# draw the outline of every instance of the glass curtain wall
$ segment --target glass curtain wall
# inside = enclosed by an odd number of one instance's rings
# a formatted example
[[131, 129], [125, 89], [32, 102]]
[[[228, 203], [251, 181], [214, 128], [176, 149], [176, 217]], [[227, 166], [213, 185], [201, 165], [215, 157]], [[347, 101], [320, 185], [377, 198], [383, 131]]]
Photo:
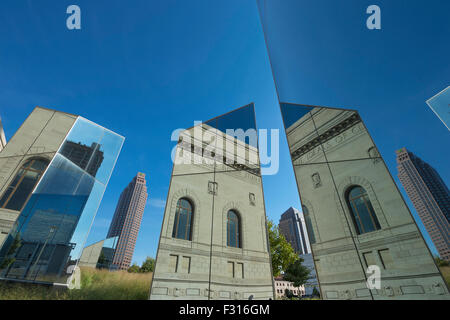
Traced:
[[45, 282], [66, 284], [73, 268], [68, 267], [77, 264], [94, 218], [125, 138], [83, 118], [78, 118], [26, 203], [0, 252], [0, 258], [3, 262], [1, 266], [0, 274], [2, 278], [36, 282]]

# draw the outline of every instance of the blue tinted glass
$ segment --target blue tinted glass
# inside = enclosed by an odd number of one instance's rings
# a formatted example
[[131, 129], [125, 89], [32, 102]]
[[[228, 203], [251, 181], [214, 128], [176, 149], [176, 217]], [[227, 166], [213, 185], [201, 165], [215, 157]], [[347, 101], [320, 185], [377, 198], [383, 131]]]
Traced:
[[369, 211], [368, 210], [366, 206], [362, 197], [361, 197], [352, 201], [356, 210], [357, 210], [363, 228], [362, 232], [369, 232], [374, 230], [374, 226], [371, 220]]
[[441, 92], [436, 95], [428, 100], [427, 103], [440, 119], [446, 126], [449, 130], [450, 128], [450, 86], [449, 86]]
[[246, 143], [253, 147], [257, 147], [257, 135], [252, 133], [256, 132], [256, 124], [255, 119], [254, 104], [249, 105], [230, 112], [219, 117], [206, 122], [204, 123], [210, 126], [217, 129], [224, 134], [230, 134], [230, 132], [238, 132], [238, 130], [249, 133], [246, 135], [241, 135], [239, 134], [233, 135], [235, 138]]
[[85, 119], [79, 117], [75, 123], [68, 136], [58, 152], [63, 155], [68, 159], [102, 183], [107, 183], [125, 138], [116, 134]]
[[363, 233], [363, 230], [361, 226], [360, 220], [357, 209], [354, 203], [355, 202], [350, 202], [350, 205], [351, 207], [354, 220], [354, 221], [356, 224], [358, 233]]
[[114, 236], [116, 237], [113, 237], [105, 239], [103, 246], [105, 248], [110, 248], [115, 249], [117, 245], [118, 237], [119, 236]]
[[281, 103], [280, 105], [283, 119], [285, 127], [288, 128], [290, 127], [296, 122], [304, 117], [311, 117], [310, 115], [306, 115], [314, 108], [312, 107], [300, 105], [292, 104]]
[[[60, 150], [64, 155], [57, 153], [54, 157], [18, 218], [12, 230], [0, 251], [0, 261], [7, 261], [0, 270], [0, 277], [65, 284], [70, 275], [67, 271], [69, 266], [77, 264], [109, 178], [123, 142], [122, 137], [83, 119], [78, 119]], [[115, 246], [115, 239], [107, 239], [107, 249], [111, 245]], [[93, 147], [90, 151], [87, 146]]]

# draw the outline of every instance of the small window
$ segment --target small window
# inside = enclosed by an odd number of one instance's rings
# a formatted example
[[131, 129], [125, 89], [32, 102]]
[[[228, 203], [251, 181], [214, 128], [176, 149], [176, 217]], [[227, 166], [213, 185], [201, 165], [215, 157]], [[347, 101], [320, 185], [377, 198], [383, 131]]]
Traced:
[[394, 267], [394, 262], [391, 254], [390, 253], [389, 249], [384, 249], [378, 251], [381, 261], [383, 265], [384, 269], [393, 269]]
[[372, 265], [377, 265], [375, 258], [373, 254], [373, 252], [367, 252], [362, 254], [364, 255], [363, 256], [367, 267], [371, 266]]

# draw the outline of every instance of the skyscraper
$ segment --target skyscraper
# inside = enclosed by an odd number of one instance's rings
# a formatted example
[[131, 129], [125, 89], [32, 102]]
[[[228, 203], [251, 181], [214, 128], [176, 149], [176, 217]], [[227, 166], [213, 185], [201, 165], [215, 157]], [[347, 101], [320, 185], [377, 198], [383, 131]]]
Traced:
[[[84, 243], [121, 149], [124, 139], [115, 133], [79, 116], [40, 107], [36, 107], [2, 151], [0, 155], [0, 279], [10, 279], [65, 284], [78, 262]], [[63, 152], [75, 144], [85, 150], [92, 149], [85, 158], [86, 161], [80, 161], [75, 153]]]
[[6, 143], [6, 138], [4, 132], [3, 126], [1, 121], [1, 117], [0, 119], [0, 150], [1, 152], [4, 147], [5, 147]]
[[310, 241], [308, 235], [307, 226], [302, 212], [295, 208], [291, 207], [282, 214], [279, 224], [280, 231], [291, 245], [297, 254], [306, 254], [311, 253]]
[[280, 231], [296, 252], [303, 260], [302, 265], [307, 267], [310, 271], [309, 278], [304, 287], [306, 295], [312, 295], [314, 288], [318, 289], [318, 283], [311, 250], [311, 244], [315, 243], [313, 235], [311, 220], [308, 210], [304, 205], [302, 213], [298, 209], [291, 207], [282, 214], [280, 219], [279, 226]]
[[112, 264], [113, 269], [127, 270], [130, 266], [136, 242], [148, 195], [147, 191], [145, 175], [144, 173], [139, 172], [122, 192], [117, 205], [108, 233], [107, 238], [119, 236]]
[[397, 156], [398, 170], [398, 176], [421, 219], [442, 259], [450, 261], [450, 193], [448, 188], [435, 169], [411, 152], [404, 148], [396, 151]]

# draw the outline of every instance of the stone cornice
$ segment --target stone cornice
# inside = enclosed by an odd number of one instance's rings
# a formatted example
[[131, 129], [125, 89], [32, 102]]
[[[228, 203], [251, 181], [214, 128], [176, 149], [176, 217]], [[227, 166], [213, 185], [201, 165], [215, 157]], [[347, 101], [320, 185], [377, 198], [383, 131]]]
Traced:
[[296, 160], [300, 157], [305, 154], [327, 141], [335, 137], [349, 128], [362, 121], [356, 112], [349, 117], [320, 135], [295, 150], [291, 152], [292, 161]]

